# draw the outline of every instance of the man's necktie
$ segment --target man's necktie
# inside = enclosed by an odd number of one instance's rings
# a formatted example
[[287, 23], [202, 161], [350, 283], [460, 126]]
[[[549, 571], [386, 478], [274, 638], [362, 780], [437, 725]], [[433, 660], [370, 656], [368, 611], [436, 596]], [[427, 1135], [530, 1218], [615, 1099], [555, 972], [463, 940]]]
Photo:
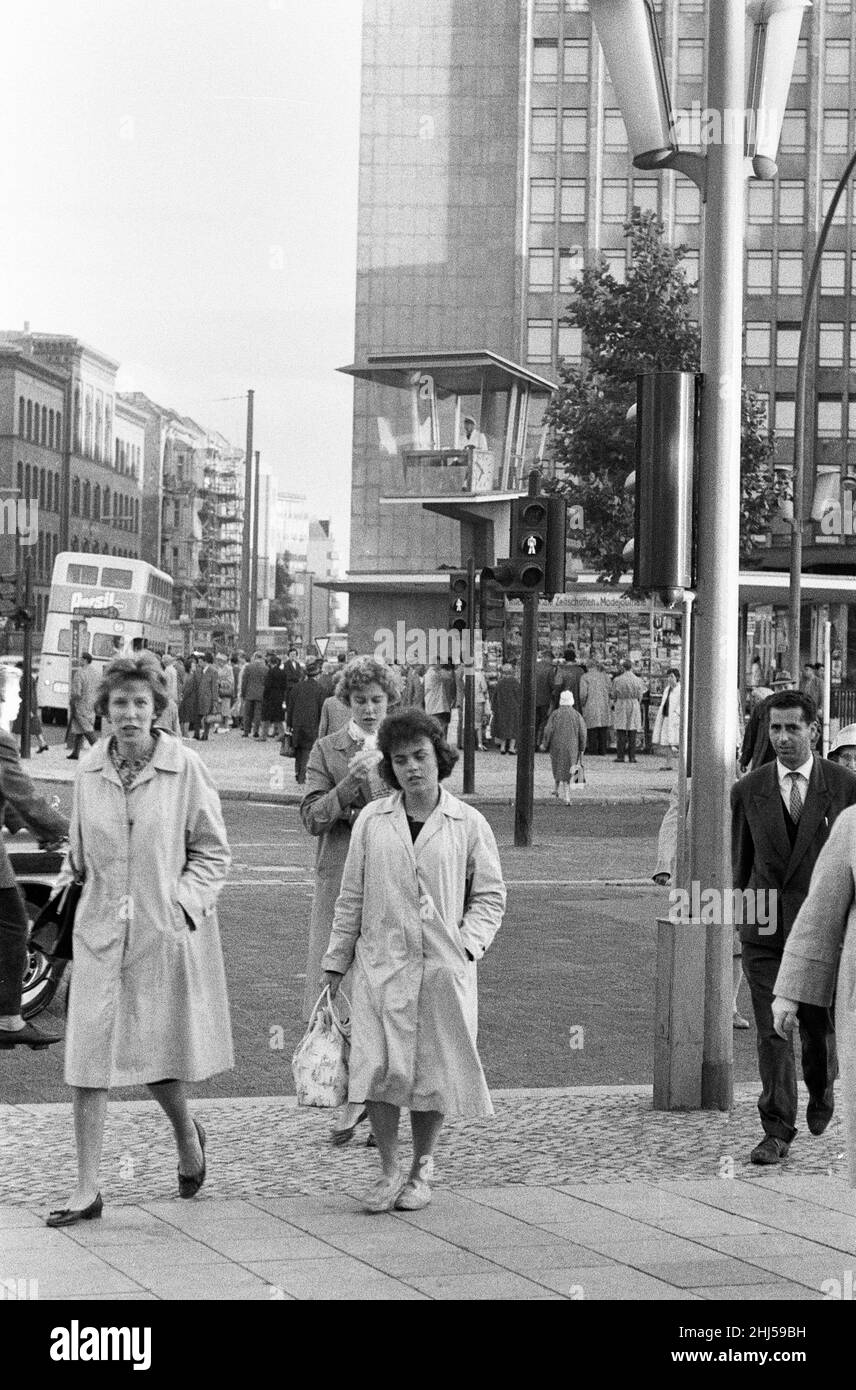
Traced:
[[796, 772], [789, 773], [791, 785], [789, 808], [789, 813], [794, 824], [798, 824], [802, 813], [803, 803], [800, 785], [800, 774]]

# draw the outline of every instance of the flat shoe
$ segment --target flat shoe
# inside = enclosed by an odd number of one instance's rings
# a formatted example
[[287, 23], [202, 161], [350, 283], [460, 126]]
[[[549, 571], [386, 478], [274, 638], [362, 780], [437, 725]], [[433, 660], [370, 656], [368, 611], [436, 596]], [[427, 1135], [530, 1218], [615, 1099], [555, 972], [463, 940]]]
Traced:
[[203, 1158], [202, 1167], [199, 1173], [192, 1175], [184, 1175], [178, 1169], [179, 1194], [181, 1198], [193, 1198], [198, 1192], [206, 1179], [206, 1172], [205, 1149], [207, 1137], [203, 1127], [198, 1121], [194, 1120], [194, 1124], [197, 1131]]
[[432, 1156], [425, 1156], [420, 1160], [418, 1175], [408, 1180], [395, 1204], [396, 1210], [411, 1211], [421, 1210], [429, 1205], [432, 1199], [432, 1190], [428, 1182], [434, 1175], [434, 1168]]
[[369, 1189], [363, 1200], [364, 1210], [370, 1213], [377, 1214], [389, 1211], [393, 1209], [406, 1184], [406, 1180], [403, 1173], [399, 1170], [390, 1177], [383, 1176]]
[[92, 1203], [81, 1209], [60, 1209], [51, 1211], [46, 1219], [46, 1226], [55, 1228], [74, 1225], [81, 1221], [101, 1218], [103, 1207], [102, 1195], [98, 1193]]
[[750, 1022], [736, 1012], [733, 1015], [733, 1028], [739, 1030], [746, 1030], [750, 1028]]
[[0, 1050], [7, 1050], [17, 1046], [28, 1046], [33, 1050], [42, 1050], [54, 1043], [62, 1041], [62, 1035], [49, 1034], [43, 1032], [30, 1023], [26, 1023], [22, 1029], [0, 1029]]
[[358, 1125], [367, 1119], [367, 1111], [364, 1106], [359, 1112], [351, 1125], [341, 1128], [332, 1128], [330, 1134], [330, 1141], [333, 1146], [343, 1146], [349, 1143], [353, 1137], [356, 1129]]

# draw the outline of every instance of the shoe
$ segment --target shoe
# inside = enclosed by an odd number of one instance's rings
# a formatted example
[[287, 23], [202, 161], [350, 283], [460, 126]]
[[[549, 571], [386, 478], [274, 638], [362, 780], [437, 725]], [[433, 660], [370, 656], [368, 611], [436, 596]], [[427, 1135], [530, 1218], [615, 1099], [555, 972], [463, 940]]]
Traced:
[[103, 1200], [99, 1191], [94, 1200], [87, 1207], [79, 1209], [61, 1209], [50, 1211], [45, 1223], [48, 1227], [62, 1227], [74, 1225], [82, 1221], [101, 1218], [103, 1208]]
[[748, 1030], [750, 1027], [750, 1022], [735, 1011], [732, 1018], [733, 1028], [737, 1030]]
[[834, 1103], [827, 1105], [810, 1100], [807, 1106], [806, 1115], [807, 1126], [811, 1135], [818, 1136], [824, 1133], [832, 1118], [834, 1111]]
[[350, 1104], [345, 1106], [345, 1113], [343, 1118], [351, 1122], [341, 1127], [332, 1127], [330, 1134], [331, 1143], [335, 1146], [343, 1146], [349, 1143], [353, 1137], [358, 1125], [367, 1119], [367, 1111], [365, 1107], [357, 1104]]
[[49, 745], [45, 745], [37, 749], [37, 754], [46, 753], [49, 751]]
[[398, 1170], [389, 1177], [383, 1175], [367, 1192], [363, 1200], [364, 1210], [370, 1213], [378, 1214], [392, 1210], [395, 1206], [406, 1184], [406, 1180], [402, 1171]]
[[42, 1050], [55, 1043], [63, 1041], [63, 1036], [45, 1033], [29, 1023], [25, 1023], [24, 1027], [18, 1030], [6, 1028], [0, 1029], [0, 1050], [7, 1050], [17, 1046], [28, 1046], [33, 1050]]
[[184, 1175], [178, 1169], [179, 1193], [180, 1198], [193, 1198], [201, 1188], [206, 1178], [206, 1170], [205, 1149], [207, 1136], [205, 1130], [199, 1122], [194, 1120], [202, 1152], [202, 1167], [199, 1173], [192, 1175]]
[[418, 1176], [408, 1180], [395, 1204], [395, 1210], [412, 1211], [420, 1210], [430, 1204], [433, 1195], [428, 1179], [432, 1178], [434, 1173], [433, 1160], [431, 1156], [425, 1156], [420, 1160]]
[[373, 1133], [370, 1130], [366, 1142], [366, 1147], [377, 1149], [378, 1147], [378, 1143]]
[[774, 1136], [767, 1135], [751, 1152], [750, 1159], [753, 1164], [760, 1165], [774, 1165], [784, 1160], [788, 1156], [790, 1144]]
[[68, 754], [66, 760], [79, 760], [79, 754]]
[[617, 763], [624, 763], [625, 759], [621, 757], [617, 757], [613, 760]]

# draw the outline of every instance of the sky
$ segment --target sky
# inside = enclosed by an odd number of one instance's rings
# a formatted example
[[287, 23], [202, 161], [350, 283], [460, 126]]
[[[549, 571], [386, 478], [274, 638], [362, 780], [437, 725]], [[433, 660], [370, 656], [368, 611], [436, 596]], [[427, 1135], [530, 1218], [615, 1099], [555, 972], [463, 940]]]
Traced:
[[352, 381], [334, 369], [353, 361], [361, 0], [78, 0], [3, 0], [6, 59], [0, 95], [0, 174], [5, 192], [0, 217], [0, 328], [65, 333], [82, 339], [120, 362], [119, 390], [138, 390], [245, 445], [247, 388], [255, 390], [255, 447], [280, 488], [307, 495], [311, 513], [332, 519], [343, 562], [348, 552]]

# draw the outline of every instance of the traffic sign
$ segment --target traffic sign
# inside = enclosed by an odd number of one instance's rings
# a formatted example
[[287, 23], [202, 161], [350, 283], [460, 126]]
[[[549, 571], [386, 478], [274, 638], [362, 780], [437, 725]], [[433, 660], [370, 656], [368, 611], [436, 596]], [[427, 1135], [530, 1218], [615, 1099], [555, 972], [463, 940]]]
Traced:
[[317, 637], [313, 639], [315, 647], [318, 651], [320, 656], [324, 658], [329, 642], [329, 638], [325, 636], [326, 637]]

